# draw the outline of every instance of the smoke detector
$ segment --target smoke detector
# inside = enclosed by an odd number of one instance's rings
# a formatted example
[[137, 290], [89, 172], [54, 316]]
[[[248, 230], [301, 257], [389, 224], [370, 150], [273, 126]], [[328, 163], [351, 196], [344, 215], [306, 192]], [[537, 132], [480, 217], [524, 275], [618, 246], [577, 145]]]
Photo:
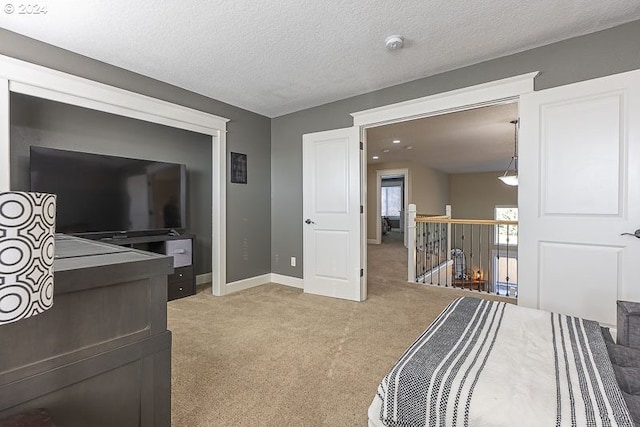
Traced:
[[402, 48], [403, 47], [404, 39], [401, 35], [390, 35], [392, 36], [388, 36], [385, 40], [385, 47], [389, 50], [397, 50]]

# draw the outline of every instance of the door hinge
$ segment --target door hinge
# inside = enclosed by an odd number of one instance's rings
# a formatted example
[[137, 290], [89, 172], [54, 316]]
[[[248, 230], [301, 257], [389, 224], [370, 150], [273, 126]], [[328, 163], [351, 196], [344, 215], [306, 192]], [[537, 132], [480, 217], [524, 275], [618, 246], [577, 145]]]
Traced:
[[360, 214], [363, 214], [363, 205], [360, 205]]
[[364, 273], [364, 270], [362, 269], [360, 269], [360, 277], [363, 277]]
[[363, 150], [363, 143], [361, 140], [360, 145], [360, 150]]

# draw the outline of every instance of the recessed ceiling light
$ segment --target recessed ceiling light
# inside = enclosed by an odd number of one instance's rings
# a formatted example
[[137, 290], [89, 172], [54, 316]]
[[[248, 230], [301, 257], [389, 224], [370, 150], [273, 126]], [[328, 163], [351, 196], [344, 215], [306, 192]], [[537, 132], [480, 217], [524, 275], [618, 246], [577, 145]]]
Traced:
[[394, 144], [399, 144], [401, 141], [397, 139], [392, 141]]
[[379, 156], [373, 156], [372, 159], [374, 160], [378, 160], [379, 158]]
[[386, 153], [390, 152], [390, 150], [388, 149], [384, 149], [383, 152]]
[[407, 150], [410, 150], [414, 148], [412, 146], [408, 146], [404, 148]]

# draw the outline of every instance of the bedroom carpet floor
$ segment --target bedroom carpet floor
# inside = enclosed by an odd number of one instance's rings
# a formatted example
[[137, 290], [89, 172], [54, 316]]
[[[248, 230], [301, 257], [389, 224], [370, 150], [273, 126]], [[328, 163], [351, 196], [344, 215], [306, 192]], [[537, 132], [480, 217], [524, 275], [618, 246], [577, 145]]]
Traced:
[[458, 296], [481, 295], [476, 292], [447, 289], [406, 283], [406, 251], [400, 239], [389, 236], [382, 245], [368, 245], [368, 300], [360, 303], [304, 294], [302, 290], [275, 284], [268, 284], [222, 297], [211, 296], [209, 288], [199, 290], [197, 295], [168, 303], [168, 327], [173, 333], [172, 368], [172, 427], [224, 426], [367, 426], [367, 409], [375, 394], [379, 382], [402, 353], [451, 300]]

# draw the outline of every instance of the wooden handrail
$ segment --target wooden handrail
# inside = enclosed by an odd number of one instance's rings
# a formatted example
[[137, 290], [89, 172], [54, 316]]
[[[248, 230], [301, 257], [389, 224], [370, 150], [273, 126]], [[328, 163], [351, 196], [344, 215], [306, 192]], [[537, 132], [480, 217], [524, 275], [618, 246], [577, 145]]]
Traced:
[[416, 217], [419, 218], [448, 218], [448, 216], [439, 214], [424, 214], [416, 213]]
[[486, 225], [518, 225], [518, 221], [491, 220], [485, 220], [463, 219], [450, 219], [446, 217], [416, 217], [415, 221], [423, 223], [433, 223], [456, 224]]

